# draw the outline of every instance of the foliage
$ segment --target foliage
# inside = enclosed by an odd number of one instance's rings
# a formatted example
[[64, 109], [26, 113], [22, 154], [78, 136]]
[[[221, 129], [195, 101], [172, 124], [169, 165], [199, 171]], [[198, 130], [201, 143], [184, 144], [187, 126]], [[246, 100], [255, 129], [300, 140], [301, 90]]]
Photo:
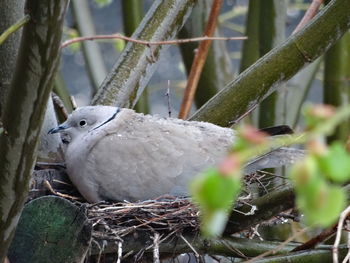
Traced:
[[109, 5], [114, 1], [112, 0], [94, 0], [97, 5], [101, 8]]
[[[326, 135], [336, 127], [334, 126], [350, 116], [349, 106], [347, 110], [347, 114], [338, 119], [334, 108], [328, 105], [319, 105], [313, 106], [307, 105], [305, 111], [306, 132], [302, 134], [297, 134], [290, 138], [281, 139], [277, 144], [266, 139], [265, 135], [251, 127], [242, 127], [237, 134], [238, 137], [232, 148], [232, 152], [217, 168], [208, 170], [194, 181], [191, 188], [194, 199], [199, 205], [201, 211], [202, 231], [207, 236], [216, 236], [221, 234], [224, 229], [230, 213], [229, 208], [233, 206], [241, 190], [242, 169], [244, 163], [256, 156], [268, 152], [271, 148], [301, 142], [306, 142], [307, 148], [307, 153], [304, 159], [297, 162], [290, 170], [290, 178], [294, 186], [297, 195], [296, 202], [301, 213], [305, 216], [307, 224], [312, 225], [328, 226], [336, 221], [340, 213], [346, 207], [346, 193], [341, 184], [350, 180], [350, 156], [343, 145], [338, 142], [332, 143], [329, 147], [317, 141], [321, 135]], [[338, 120], [334, 124], [334, 119]]]

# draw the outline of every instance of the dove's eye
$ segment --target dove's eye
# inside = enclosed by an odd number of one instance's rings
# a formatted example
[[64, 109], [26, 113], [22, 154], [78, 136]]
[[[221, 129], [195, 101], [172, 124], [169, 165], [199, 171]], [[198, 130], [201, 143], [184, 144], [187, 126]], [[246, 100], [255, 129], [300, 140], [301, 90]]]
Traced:
[[79, 121], [79, 126], [81, 127], [85, 127], [87, 125], [87, 121], [84, 119], [83, 119]]

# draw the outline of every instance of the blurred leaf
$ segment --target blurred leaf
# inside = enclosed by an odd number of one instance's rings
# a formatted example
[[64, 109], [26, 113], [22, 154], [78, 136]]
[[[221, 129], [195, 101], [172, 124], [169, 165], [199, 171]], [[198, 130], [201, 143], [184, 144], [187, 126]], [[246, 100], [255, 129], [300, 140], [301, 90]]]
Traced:
[[124, 40], [122, 39], [116, 39], [113, 41], [113, 45], [116, 51], [119, 52], [123, 51], [125, 47], [125, 45], [126, 45]]
[[320, 225], [325, 227], [329, 226], [337, 220], [341, 211], [345, 208], [346, 200], [346, 194], [342, 188], [335, 186], [324, 184], [318, 187], [314, 187], [312, 191], [306, 195], [298, 194], [297, 199], [297, 204], [300, 209], [305, 216], [308, 224], [313, 224]]
[[310, 184], [312, 185], [320, 178], [318, 175], [318, 170], [317, 163], [316, 159], [312, 156], [308, 156], [303, 160], [301, 161], [296, 163], [290, 170], [290, 176], [298, 192], [299, 191], [307, 191]]
[[114, 0], [95, 0], [95, 2], [98, 6], [99, 7], [101, 8], [111, 4], [113, 1]]
[[305, 122], [306, 128], [307, 130], [311, 130], [318, 126], [322, 126], [322, 123], [333, 117], [336, 111], [335, 107], [334, 107], [330, 105], [322, 104], [318, 104], [314, 105], [308, 104], [310, 105], [305, 105], [303, 111], [305, 118]]
[[[66, 34], [68, 39], [72, 39], [75, 38], [80, 37], [79, 32], [75, 29], [71, 28], [67, 28], [69, 29], [65, 30], [65, 34]], [[71, 44], [67, 47], [69, 48], [71, 52], [75, 53], [79, 51], [81, 48], [81, 44], [80, 42], [76, 42], [76, 43]]]
[[343, 145], [339, 142], [334, 142], [329, 148], [327, 154], [319, 157], [319, 164], [320, 168], [326, 177], [336, 182], [343, 183], [350, 179], [350, 156]]
[[231, 207], [238, 195], [241, 187], [240, 174], [236, 173], [229, 176], [223, 176], [218, 170], [210, 169], [203, 175], [196, 178], [192, 184], [191, 187], [192, 196], [199, 206], [201, 211], [202, 228], [201, 229], [204, 234], [210, 236], [216, 236], [221, 234], [224, 229], [229, 213]]
[[[290, 177], [295, 186], [297, 199], [296, 201], [298, 209], [300, 209], [301, 213], [305, 215], [306, 221], [309, 225], [317, 224], [315, 225], [328, 226], [333, 223], [334, 223], [345, 206], [346, 196], [344, 190], [339, 186], [332, 185], [327, 181], [323, 170], [320, 166], [321, 161], [319, 160], [319, 156], [310, 155], [306, 158], [293, 166], [290, 172]], [[326, 165], [336, 165], [338, 164], [334, 161]]]

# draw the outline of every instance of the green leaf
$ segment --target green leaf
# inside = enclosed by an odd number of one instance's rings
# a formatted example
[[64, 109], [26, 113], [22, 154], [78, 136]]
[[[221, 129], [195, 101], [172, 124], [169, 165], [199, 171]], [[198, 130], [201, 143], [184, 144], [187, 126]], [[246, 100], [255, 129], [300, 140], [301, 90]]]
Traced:
[[337, 220], [341, 211], [345, 208], [346, 202], [346, 195], [343, 189], [339, 187], [335, 186], [330, 186], [325, 183], [320, 187], [313, 189], [317, 191], [313, 191], [307, 195], [297, 194], [297, 204], [299, 208], [305, 216], [307, 224], [313, 224], [320, 225], [324, 227], [330, 226], [332, 224]]
[[233, 174], [224, 176], [214, 169], [210, 169], [202, 175], [195, 178], [190, 187], [191, 192], [194, 200], [199, 206], [201, 217], [201, 229], [204, 235], [211, 236], [217, 236], [221, 234], [226, 224], [229, 214], [230, 208], [231, 208], [241, 189], [241, 178], [240, 174]]
[[[64, 31], [67, 36], [69, 40], [72, 39], [79, 37], [80, 37], [79, 33], [76, 29], [70, 28], [69, 28]], [[69, 50], [73, 53], [75, 53], [79, 51], [81, 47], [81, 42], [77, 42], [72, 44], [71, 44], [68, 46]]]
[[214, 211], [207, 211], [201, 214], [201, 231], [204, 236], [211, 237], [215, 237], [220, 236], [223, 232], [224, 230], [229, 217], [229, 214], [227, 210], [216, 210]]
[[322, 172], [327, 178], [332, 180], [336, 182], [343, 183], [350, 180], [350, 156], [343, 145], [339, 142], [335, 142], [330, 146], [327, 154], [319, 157], [319, 166]]
[[114, 1], [112, 0], [95, 0], [95, 2], [100, 8], [108, 5], [112, 3]]
[[303, 160], [298, 162], [294, 165], [292, 167], [290, 170], [290, 177], [295, 186], [297, 191], [302, 191], [306, 192], [310, 190], [307, 188], [315, 184], [315, 181], [319, 180], [320, 176], [319, 175], [319, 170], [317, 166], [317, 161], [314, 157], [309, 155]]
[[206, 209], [225, 209], [230, 208], [231, 204], [238, 194], [240, 190], [240, 177], [226, 176], [222, 176], [218, 171], [214, 169], [209, 169], [205, 174], [200, 176], [196, 178], [192, 184], [191, 188], [194, 199], [203, 207]]
[[114, 47], [117, 52], [120, 52], [124, 50], [125, 46], [125, 41], [122, 39], [115, 39], [113, 42]]

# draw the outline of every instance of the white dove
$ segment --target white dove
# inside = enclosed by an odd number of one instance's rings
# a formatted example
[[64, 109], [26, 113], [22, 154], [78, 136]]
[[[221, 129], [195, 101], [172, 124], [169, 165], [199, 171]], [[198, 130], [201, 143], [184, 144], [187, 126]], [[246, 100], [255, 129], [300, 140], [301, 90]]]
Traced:
[[[234, 141], [235, 131], [229, 128], [225, 128], [204, 122], [186, 121], [178, 119], [139, 114], [130, 109], [107, 106], [87, 106], [76, 109], [65, 122], [49, 131], [50, 134], [60, 132], [69, 137], [65, 155], [67, 172], [72, 182], [83, 196], [90, 202], [98, 202], [104, 200], [112, 200], [117, 201], [126, 200], [131, 201], [153, 199], [166, 194], [178, 196], [188, 195], [187, 187], [190, 181], [201, 172], [209, 167], [214, 166], [224, 158]], [[303, 155], [302, 151], [289, 148], [281, 148], [253, 160], [246, 165], [245, 171], [249, 173], [263, 168], [276, 167], [291, 163]]]

